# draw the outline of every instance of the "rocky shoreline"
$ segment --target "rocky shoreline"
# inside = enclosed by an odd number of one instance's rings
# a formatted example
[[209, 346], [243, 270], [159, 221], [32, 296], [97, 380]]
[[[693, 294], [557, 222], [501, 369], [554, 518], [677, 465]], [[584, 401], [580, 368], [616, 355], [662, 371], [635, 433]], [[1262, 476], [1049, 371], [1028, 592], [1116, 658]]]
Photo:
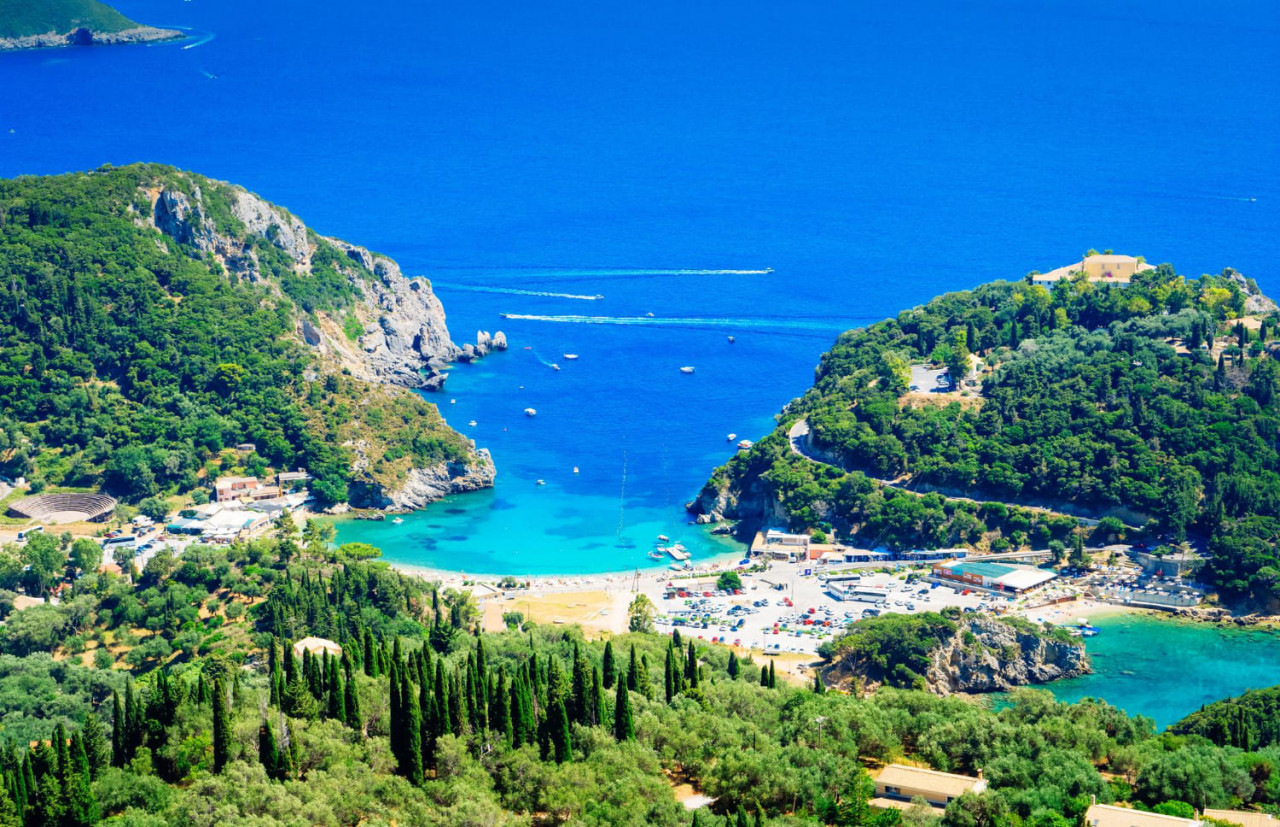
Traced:
[[97, 32], [84, 28], [78, 28], [65, 33], [51, 32], [41, 34], [10, 38], [0, 38], [0, 51], [10, 51], [78, 46], [135, 44], [170, 41], [187, 37], [182, 31], [146, 26], [137, 27], [114, 32]]

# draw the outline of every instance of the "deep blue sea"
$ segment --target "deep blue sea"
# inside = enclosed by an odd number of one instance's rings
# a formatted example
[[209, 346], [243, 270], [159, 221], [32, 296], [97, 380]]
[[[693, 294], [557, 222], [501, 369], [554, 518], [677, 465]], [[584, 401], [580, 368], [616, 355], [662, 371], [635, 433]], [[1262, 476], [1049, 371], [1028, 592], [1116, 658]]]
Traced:
[[[167, 162], [243, 185], [291, 209], [316, 229], [394, 255], [408, 272], [433, 278], [460, 343], [480, 329], [506, 331], [513, 350], [456, 370], [437, 402], [451, 423], [493, 451], [500, 474], [494, 491], [455, 498], [409, 518], [404, 525], [343, 523], [340, 538], [373, 541], [394, 561], [482, 573], [586, 573], [651, 565], [644, 555], [660, 532], [682, 539], [698, 559], [737, 550], [687, 526], [682, 506], [732, 449], [726, 434], [758, 439], [782, 405], [808, 388], [819, 357], [838, 332], [925, 301], [937, 293], [1068, 263], [1092, 246], [1173, 262], [1188, 276], [1232, 266], [1279, 290], [1280, 7], [1273, 0], [980, 2], [818, 3], [556, 0], [551, 3], [120, 0], [121, 11], [146, 23], [190, 28], [183, 44], [0, 54], [0, 174], [53, 173], [142, 160]], [[500, 312], [556, 318], [501, 320]]]

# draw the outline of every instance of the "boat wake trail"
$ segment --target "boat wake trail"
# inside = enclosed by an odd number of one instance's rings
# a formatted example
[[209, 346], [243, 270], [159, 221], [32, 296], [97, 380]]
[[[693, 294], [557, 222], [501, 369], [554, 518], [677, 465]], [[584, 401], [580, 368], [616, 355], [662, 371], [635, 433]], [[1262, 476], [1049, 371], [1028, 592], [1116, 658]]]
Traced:
[[663, 277], [738, 276], [768, 275], [775, 272], [773, 268], [755, 269], [705, 269], [637, 268], [553, 268], [531, 267], [502, 267], [490, 268], [478, 267], [466, 271], [489, 278], [552, 279], [569, 281], [591, 279], [623, 279]]
[[851, 322], [872, 320], [881, 318], [868, 316], [861, 317], [853, 316], [831, 317], [825, 319], [803, 318], [783, 318], [659, 317], [642, 316], [630, 317], [571, 315], [545, 315], [502, 313], [504, 319], [558, 323], [653, 327], [675, 327], [695, 329], [717, 329], [722, 328], [745, 329], [813, 331], [842, 331], [848, 328]]
[[594, 301], [604, 299], [602, 294], [588, 295], [532, 290], [516, 288], [505, 288], [437, 282], [433, 282], [433, 286], [453, 290], [471, 292], [538, 297], [559, 298], [575, 300]]
[[216, 38], [216, 34], [209, 32], [194, 32], [191, 36], [200, 37], [196, 42], [181, 46], [185, 50], [189, 50], [206, 44]]

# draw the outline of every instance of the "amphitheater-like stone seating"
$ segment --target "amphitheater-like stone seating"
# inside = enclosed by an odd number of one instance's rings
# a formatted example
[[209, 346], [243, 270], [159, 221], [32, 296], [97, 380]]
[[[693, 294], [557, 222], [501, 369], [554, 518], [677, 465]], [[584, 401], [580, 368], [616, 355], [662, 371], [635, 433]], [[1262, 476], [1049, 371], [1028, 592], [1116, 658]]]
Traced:
[[58, 524], [86, 521], [104, 521], [111, 516], [117, 501], [108, 495], [87, 493], [51, 493], [28, 496], [8, 505], [9, 516], [36, 520], [47, 523]]

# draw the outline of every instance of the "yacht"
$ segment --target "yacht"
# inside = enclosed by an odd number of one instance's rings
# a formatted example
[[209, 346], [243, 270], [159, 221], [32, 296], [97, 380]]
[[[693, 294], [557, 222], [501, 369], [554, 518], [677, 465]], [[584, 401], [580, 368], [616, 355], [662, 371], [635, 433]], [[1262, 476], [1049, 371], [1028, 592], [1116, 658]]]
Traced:
[[569, 361], [573, 361], [578, 359], [580, 357], [576, 354], [570, 353], [565, 353], [563, 356], [565, 360]]
[[478, 423], [474, 420], [473, 420], [468, 423], [469, 427], [476, 427]]
[[534, 417], [537, 413], [536, 409], [531, 407], [524, 409], [525, 415], [529, 417]]
[[659, 551], [655, 550], [648, 553], [648, 557], [653, 560], [660, 560], [664, 559], [664, 554]]
[[727, 440], [725, 441], [732, 442], [736, 439], [737, 436], [736, 433], [729, 433], [727, 436]]
[[744, 439], [738, 442], [737, 447], [741, 450], [746, 450], [750, 449], [753, 445], [752, 441]]
[[734, 343], [736, 340], [734, 336], [731, 335], [727, 337], [729, 343]]
[[680, 372], [687, 374], [692, 374], [695, 372], [695, 368], [691, 366], [684, 366], [680, 368]]

